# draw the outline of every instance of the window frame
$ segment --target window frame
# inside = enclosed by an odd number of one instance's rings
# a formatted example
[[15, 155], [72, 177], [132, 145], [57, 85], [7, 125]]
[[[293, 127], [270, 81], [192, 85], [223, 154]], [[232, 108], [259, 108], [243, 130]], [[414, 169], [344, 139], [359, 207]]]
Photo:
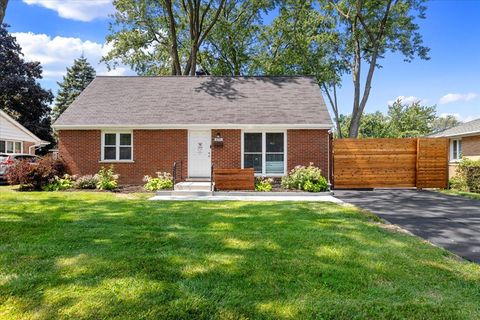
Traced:
[[[461, 160], [462, 156], [462, 142], [461, 138], [457, 138], [455, 139], [451, 139], [450, 148], [450, 162], [458, 162]], [[454, 158], [455, 153], [455, 151], [457, 156], [455, 157]], [[455, 147], [456, 144], [456, 149]]]
[[[286, 129], [274, 130], [276, 129], [250, 129], [246, 130], [241, 130], [241, 168], [244, 169], [244, 159], [245, 155], [244, 140], [244, 133], [262, 133], [262, 173], [255, 173], [255, 176], [268, 177], [281, 177], [287, 174], [288, 161], [288, 157], [287, 142], [288, 141]], [[284, 164], [283, 173], [279, 173], [269, 174], [266, 173], [266, 157], [267, 153], [266, 148], [266, 133], [283, 133], [284, 144], [283, 147]], [[268, 152], [270, 153], [281, 154], [280, 152]], [[251, 152], [247, 152], [248, 155]]]
[[[109, 130], [110, 131], [101, 131], [101, 157], [99, 162], [106, 163], [130, 163], [134, 162], [134, 138], [133, 131], [123, 130], [117, 130], [113, 131]], [[115, 145], [115, 159], [105, 159], [105, 134], [115, 134], [116, 138]], [[131, 147], [131, 155], [130, 159], [120, 159], [120, 147]], [[130, 145], [121, 145], [120, 138], [120, 134], [130, 134], [131, 138]], [[112, 144], [107, 146], [113, 146]]]
[[[25, 153], [23, 151], [24, 145], [23, 141], [7, 139], [1, 139], [0, 141], [3, 141], [5, 144], [5, 150], [0, 152], [7, 154], [21, 154]], [[12, 151], [14, 152], [8, 152], [8, 144], [11, 143], [12, 145]], [[20, 150], [16, 150], [18, 149], [16, 148], [18, 143], [20, 143]]]

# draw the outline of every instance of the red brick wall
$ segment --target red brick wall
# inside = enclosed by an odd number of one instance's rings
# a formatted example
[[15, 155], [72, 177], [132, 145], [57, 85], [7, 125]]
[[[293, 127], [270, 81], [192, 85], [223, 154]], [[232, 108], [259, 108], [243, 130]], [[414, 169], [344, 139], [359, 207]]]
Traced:
[[[212, 129], [212, 162], [215, 168], [241, 168], [241, 130], [229, 129]], [[223, 140], [223, 146], [215, 146], [213, 140], [216, 136], [219, 132]]]
[[[31, 154], [30, 153], [30, 147], [36, 144], [32, 142], [30, 142], [24, 141], [23, 144], [23, 153], [27, 154]], [[31, 153], [34, 154], [35, 154], [35, 149], [34, 151], [32, 147], [32, 151]]]
[[287, 148], [288, 156], [287, 161], [288, 171], [289, 171], [298, 165], [309, 165], [310, 162], [321, 169], [324, 176], [328, 176], [328, 161], [329, 157], [328, 148], [329, 137], [328, 130], [319, 130], [314, 129], [310, 130], [287, 130]]
[[[187, 130], [133, 130], [133, 155], [134, 163], [113, 163], [116, 173], [120, 174], [119, 182], [123, 184], [142, 184], [143, 175], [155, 175], [155, 172], [160, 171], [172, 172], [173, 161], [177, 161], [178, 165], [177, 178], [187, 175]], [[101, 167], [110, 165], [110, 163], [99, 163], [101, 156], [101, 132], [98, 130], [63, 130], [59, 132], [59, 152], [62, 159], [66, 162], [69, 169], [72, 174], [83, 175], [96, 173]]]
[[[164, 171], [171, 172], [174, 160], [178, 163], [177, 179], [188, 177], [188, 130], [133, 130], [133, 153], [134, 163], [113, 163], [116, 172], [120, 174], [120, 184], [142, 184], [143, 175], [154, 175], [158, 171]], [[107, 166], [111, 163], [100, 163], [101, 151], [101, 132], [97, 130], [60, 130], [59, 135], [59, 153], [66, 163], [71, 173], [79, 175], [94, 174], [103, 166]], [[326, 176], [328, 171], [328, 130], [287, 130], [288, 171], [297, 165], [307, 165], [311, 162], [320, 167]], [[214, 146], [212, 141], [212, 162], [216, 168], [241, 168], [241, 130], [219, 129], [212, 129], [212, 139], [213, 139], [219, 131], [224, 140], [223, 146]]]

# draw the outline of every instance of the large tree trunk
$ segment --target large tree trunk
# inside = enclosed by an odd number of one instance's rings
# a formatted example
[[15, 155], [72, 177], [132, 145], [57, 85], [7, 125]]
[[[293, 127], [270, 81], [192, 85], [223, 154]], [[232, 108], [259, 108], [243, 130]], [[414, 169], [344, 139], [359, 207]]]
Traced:
[[173, 13], [172, 4], [171, 0], [166, 0], [165, 4], [166, 3], [170, 28], [171, 40], [170, 38], [171, 44], [171, 53], [170, 53], [172, 60], [172, 75], [181, 75], [181, 68], [179, 59], [177, 39], [176, 26], [175, 18]]
[[8, 0], [0, 0], [0, 24], [2, 24], [5, 15], [8, 2]]
[[362, 112], [360, 109], [360, 91], [361, 69], [361, 52], [359, 40], [357, 38], [355, 48], [355, 59], [352, 74], [354, 86], [354, 97], [351, 121], [349, 129], [349, 138], [357, 138], [358, 134]]

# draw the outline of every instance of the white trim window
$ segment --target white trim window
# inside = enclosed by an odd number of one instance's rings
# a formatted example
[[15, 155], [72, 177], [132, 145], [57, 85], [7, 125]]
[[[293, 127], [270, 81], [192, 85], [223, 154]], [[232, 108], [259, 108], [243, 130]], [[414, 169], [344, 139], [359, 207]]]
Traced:
[[248, 132], [242, 132], [242, 168], [255, 168], [255, 175], [268, 176], [283, 176], [286, 172], [286, 150], [287, 140], [285, 131], [256, 131]]
[[15, 154], [23, 153], [23, 142], [21, 141], [4, 140], [0, 140], [0, 153]]
[[104, 161], [112, 162], [133, 161], [133, 136], [132, 132], [102, 132], [102, 139], [101, 160]]
[[461, 139], [452, 139], [451, 141], [451, 145], [450, 160], [453, 161], [458, 161], [461, 159], [462, 155], [462, 143]]

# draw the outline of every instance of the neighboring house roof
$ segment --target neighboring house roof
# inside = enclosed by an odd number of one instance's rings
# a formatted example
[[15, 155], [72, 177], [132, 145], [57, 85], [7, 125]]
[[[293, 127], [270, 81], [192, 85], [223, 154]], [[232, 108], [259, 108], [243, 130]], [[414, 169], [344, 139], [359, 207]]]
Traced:
[[135, 76], [133, 77], [97, 77], [89, 85], [59, 118], [54, 124], [55, 129], [121, 127], [142, 128], [173, 127], [199, 125], [220, 125], [228, 127], [251, 125], [270, 125], [311, 128], [331, 128], [333, 124], [315, 78], [306, 76], [248, 77], [184, 76], [170, 76], [148, 77]]
[[457, 126], [443, 131], [432, 135], [430, 136], [434, 137], [450, 137], [463, 136], [480, 134], [480, 119], [475, 120], [463, 123]]
[[26, 141], [44, 145], [49, 144], [49, 142], [42, 140], [35, 135], [11, 117], [6, 113], [0, 110], [0, 139], [4, 139], [8, 140], [8, 139], [20, 141]]

